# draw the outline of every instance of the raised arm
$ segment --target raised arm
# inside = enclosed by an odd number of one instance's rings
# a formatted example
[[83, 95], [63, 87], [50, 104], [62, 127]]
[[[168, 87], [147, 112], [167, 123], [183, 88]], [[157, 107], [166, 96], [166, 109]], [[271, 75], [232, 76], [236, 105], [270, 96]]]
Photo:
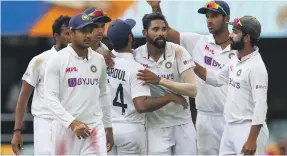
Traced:
[[195, 65], [191, 57], [186, 50], [186, 49], [181, 46], [178, 46], [175, 51], [175, 55], [178, 69], [179, 74], [180, 72], [181, 80], [182, 78], [183, 82], [177, 82], [165, 79], [166, 78], [161, 78], [159, 84], [166, 87], [175, 92], [178, 94], [187, 96], [195, 98], [194, 97], [196, 96], [197, 92], [196, 82], [195, 75], [192, 69]]
[[156, 110], [166, 105], [170, 102], [172, 101], [177, 104], [181, 104], [185, 109], [188, 106], [186, 100], [181, 96], [173, 94], [168, 94], [164, 96], [158, 97], [151, 97], [150, 88], [148, 85], [144, 85], [144, 81], [138, 79], [136, 74], [132, 74], [130, 79], [131, 93], [132, 98], [134, 103], [135, 109], [140, 113], [151, 112]]
[[[174, 29], [170, 27], [167, 21], [166, 22], [168, 30], [167, 39], [171, 42], [178, 44], [180, 44], [180, 33]], [[161, 13], [162, 15], [162, 11], [160, 7], [160, 0], [152, 0], [154, 1], [147, 0], [147, 3], [152, 7], [152, 11], [155, 12]]]
[[223, 85], [228, 83], [229, 77], [229, 66], [227, 65], [225, 65], [222, 69], [217, 72], [211, 69], [207, 69], [203, 67], [197, 63], [195, 61], [196, 67], [194, 69], [195, 74], [203, 80], [207, 82], [206, 83], [216, 87], [219, 87]]

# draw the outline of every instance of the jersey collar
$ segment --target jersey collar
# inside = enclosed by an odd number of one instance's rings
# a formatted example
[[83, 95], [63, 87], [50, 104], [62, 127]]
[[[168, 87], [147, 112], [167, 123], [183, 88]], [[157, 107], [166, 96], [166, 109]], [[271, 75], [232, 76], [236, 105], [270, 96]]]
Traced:
[[[142, 46], [144, 46], [142, 51], [141, 52], [141, 56], [144, 58], [150, 59], [150, 55], [148, 53], [147, 47], [147, 43], [144, 45]], [[168, 57], [172, 56], [172, 51], [171, 50], [167, 50], [168, 48], [168, 42], [166, 42], [165, 50], [163, 54], [164, 60]]]
[[[255, 48], [254, 46], [255, 51], [245, 56], [240, 59], [241, 58], [238, 58], [240, 62], [243, 62], [256, 55], [259, 53], [259, 48], [255, 46]], [[239, 54], [238, 51], [237, 54]]]
[[125, 58], [133, 58], [133, 54], [129, 52], [117, 52], [114, 50], [112, 50], [112, 52], [116, 57]]
[[83, 59], [83, 58], [78, 56], [78, 55], [71, 46], [71, 42], [70, 45], [69, 43], [67, 47], [69, 52], [78, 59], [80, 60], [88, 60], [92, 58], [93, 49], [92, 51], [91, 48], [88, 48], [88, 59], [85, 58], [86, 59]]
[[[221, 49], [220, 45], [217, 45], [214, 37], [211, 33], [210, 35], [207, 35], [208, 44], [209, 43], [210, 43], [214, 45], [219, 46]], [[222, 53], [231, 51], [230, 43], [226, 48], [219, 52]]]

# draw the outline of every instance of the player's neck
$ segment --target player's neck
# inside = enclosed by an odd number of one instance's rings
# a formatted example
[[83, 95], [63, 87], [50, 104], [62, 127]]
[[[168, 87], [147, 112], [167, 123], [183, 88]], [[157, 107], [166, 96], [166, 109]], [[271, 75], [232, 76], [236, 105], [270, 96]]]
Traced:
[[254, 48], [251, 46], [245, 46], [242, 50], [238, 50], [238, 53], [239, 51], [238, 57], [241, 58], [248, 55], [254, 51]]
[[62, 49], [61, 45], [56, 43], [57, 44], [53, 47], [55, 47], [56, 51], [60, 51]]
[[88, 49], [86, 48], [84, 48], [76, 44], [73, 44], [72, 42], [71, 46], [76, 53], [77, 53], [79, 57], [86, 58], [87, 58], [88, 54]]
[[132, 48], [128, 47], [127, 48], [119, 49], [120, 50], [115, 50], [116, 52], [121, 53], [132, 53]]
[[153, 58], [152, 59], [156, 62], [157, 62], [163, 53], [164, 51], [164, 49], [160, 49], [151, 44], [147, 42], [147, 48], [149, 56]]
[[92, 50], [96, 51], [100, 46], [100, 41], [93, 41], [92, 40], [91, 45]]
[[225, 49], [231, 42], [229, 38], [229, 32], [228, 30], [224, 30], [223, 32], [217, 34], [213, 34], [216, 44], [221, 46], [222, 49]]

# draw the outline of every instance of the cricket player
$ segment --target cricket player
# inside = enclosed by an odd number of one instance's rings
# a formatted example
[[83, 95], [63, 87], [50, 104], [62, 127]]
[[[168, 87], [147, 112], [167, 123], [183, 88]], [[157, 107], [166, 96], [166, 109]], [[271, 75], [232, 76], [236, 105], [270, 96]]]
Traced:
[[173, 94], [169, 94], [165, 96], [154, 98], [151, 97], [150, 89], [148, 85], [143, 85], [144, 81], [138, 79], [137, 76], [138, 70], [143, 70], [144, 68], [142, 65], [135, 61], [132, 52], [132, 43], [134, 39], [133, 37], [132, 30], [136, 23], [133, 19], [128, 19], [124, 20], [116, 19], [109, 26], [107, 33], [107, 35], [114, 48], [113, 54], [117, 57], [113, 58], [115, 65], [114, 67], [108, 69], [108, 76], [109, 82], [112, 92], [113, 106], [112, 115], [112, 119], [115, 141], [115, 145], [109, 154], [114, 155], [147, 155], [146, 146], [146, 130], [145, 126], [146, 122], [146, 118], [145, 113], [153, 111], [173, 102], [177, 104], [181, 104], [187, 107], [187, 103], [184, 97]]
[[[142, 20], [143, 24], [143, 34], [147, 42], [146, 44], [136, 49], [134, 53], [136, 61], [142, 64], [147, 69], [143, 70], [139, 70], [138, 78], [149, 84], [153, 84], [151, 87], [151, 93], [152, 97], [158, 97], [170, 93], [174, 93], [182, 95], [188, 100], [187, 96], [191, 97], [195, 97], [197, 92], [195, 78], [193, 71], [194, 64], [188, 52], [181, 46], [170, 42], [166, 42], [167, 32], [167, 27], [164, 16], [159, 13], [152, 13], [144, 16]], [[180, 106], [171, 101], [171, 103], [153, 112], [147, 113], [148, 153], [152, 155], [197, 155], [196, 142], [196, 134], [189, 109], [184, 109]]]
[[97, 52], [102, 53], [106, 51], [109, 51], [108, 47], [103, 43], [101, 42], [104, 35], [105, 29], [105, 24], [110, 22], [111, 20], [111, 19], [103, 10], [93, 7], [87, 9], [82, 13], [84, 13], [91, 17], [95, 25], [95, 27], [93, 31], [92, 38], [91, 46], [92, 50], [96, 51]]
[[236, 55], [231, 57], [229, 64], [223, 67], [219, 72], [211, 69], [207, 69], [197, 64], [194, 70], [197, 75], [209, 84], [217, 87], [228, 83], [228, 89], [226, 102], [224, 112], [227, 123], [225, 126], [220, 148], [220, 155], [236, 155], [241, 154], [248, 155], [252, 155], [256, 154], [261, 155], [265, 155], [265, 152], [269, 135], [268, 129], [266, 125], [267, 101], [268, 75], [265, 65], [259, 53], [259, 48], [255, 46], [260, 36], [261, 30], [261, 26], [259, 22], [255, 17], [249, 16], [244, 16], [243, 18], [237, 19], [230, 23], [233, 27], [233, 31], [230, 35], [231, 45], [231, 49], [237, 50]]
[[62, 49], [60, 53], [54, 57], [50, 59], [47, 65], [44, 86], [45, 97], [47, 100], [47, 104], [54, 115], [55, 119], [52, 123], [52, 140], [53, 146], [52, 155], [106, 155], [111, 148], [113, 140], [108, 140], [114, 137], [107, 136], [107, 141], [104, 128], [111, 128], [111, 98], [107, 83], [106, 66], [103, 56], [88, 48], [91, 46], [92, 33], [94, 26], [92, 19], [86, 14], [81, 13], [72, 17], [69, 23], [69, 26], [71, 30], [71, 43], [66, 48]]
[[[230, 45], [228, 25], [226, 22], [229, 22], [230, 18], [230, 9], [227, 3], [223, 1], [208, 1], [203, 8], [198, 9], [198, 13], [205, 15], [208, 29], [211, 34], [207, 35], [201, 35], [196, 33], [186, 32], [179, 32], [168, 26], [168, 32], [167, 36], [168, 40], [179, 44], [187, 50], [195, 62], [208, 69], [219, 71], [223, 66], [223, 65], [228, 63], [230, 56], [234, 55], [234, 51], [231, 50]], [[197, 137], [198, 153], [201, 155], [219, 155], [220, 142], [226, 122], [223, 116], [224, 104], [226, 99], [227, 89], [227, 85], [217, 88], [207, 84], [198, 77], [196, 80], [198, 89], [198, 93], [195, 100], [197, 111], [196, 125], [197, 133]], [[152, 6], [153, 12], [161, 12], [160, 5], [160, 1], [147, 1]]]
[[34, 129], [34, 155], [51, 155], [51, 135], [50, 131], [53, 118], [52, 114], [47, 108], [44, 101], [44, 82], [45, 70], [47, 62], [51, 57], [57, 54], [57, 52], [67, 46], [70, 41], [69, 29], [68, 26], [70, 17], [60, 15], [54, 22], [52, 26], [53, 36], [55, 41], [55, 45], [50, 49], [36, 56], [31, 60], [25, 73], [22, 78], [22, 85], [16, 108], [15, 117], [15, 125], [13, 133], [13, 137], [11, 142], [13, 151], [16, 155], [20, 154], [19, 144], [21, 149], [23, 146], [23, 142], [21, 133], [23, 120], [29, 98], [34, 88], [35, 88], [33, 96], [31, 113], [34, 117], [34, 123], [33, 121]]

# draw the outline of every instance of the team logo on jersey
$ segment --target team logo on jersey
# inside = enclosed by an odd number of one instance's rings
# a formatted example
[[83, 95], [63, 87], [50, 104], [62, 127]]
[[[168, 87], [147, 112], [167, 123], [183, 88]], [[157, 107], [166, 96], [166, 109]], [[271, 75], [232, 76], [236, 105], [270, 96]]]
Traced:
[[237, 76], [240, 76], [242, 72], [242, 70], [240, 68], [237, 72]]
[[168, 62], [166, 62], [165, 66], [168, 70], [169, 69], [172, 67], [172, 64], [169, 60]]
[[90, 68], [93, 73], [94, 73], [98, 70], [97, 69], [95, 65], [92, 65], [91, 68]]
[[231, 58], [231, 57], [235, 55], [234, 53], [230, 53], [228, 57], [229, 57], [230, 60]]
[[99, 81], [97, 78], [69, 78], [68, 81], [68, 86], [71, 87], [75, 87], [79, 85], [98, 85]]

